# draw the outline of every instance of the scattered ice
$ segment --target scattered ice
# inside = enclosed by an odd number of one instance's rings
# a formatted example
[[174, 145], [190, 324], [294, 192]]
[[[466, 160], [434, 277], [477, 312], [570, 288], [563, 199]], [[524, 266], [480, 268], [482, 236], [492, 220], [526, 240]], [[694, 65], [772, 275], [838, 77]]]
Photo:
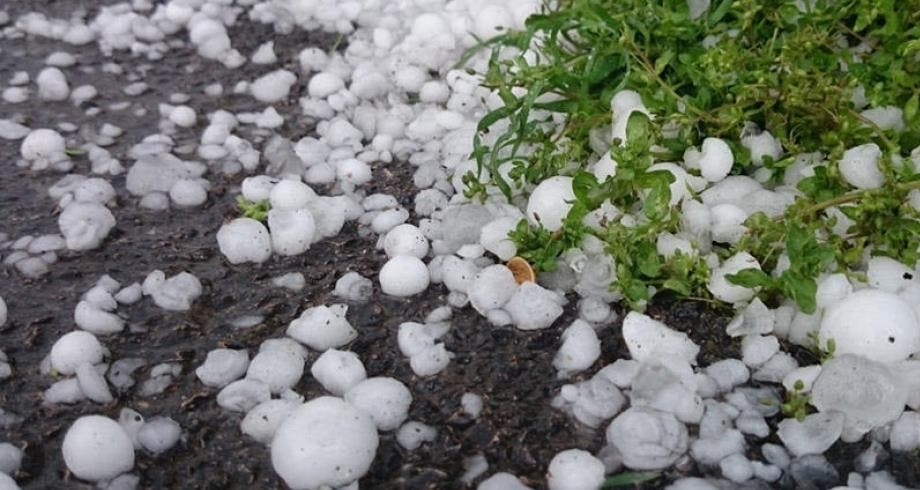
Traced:
[[835, 411], [824, 413], [817, 413], [809, 415], [801, 422], [793, 418], [785, 419], [779, 423], [777, 433], [779, 437], [790, 452], [797, 457], [808, 454], [822, 454], [838, 440], [843, 430], [845, 414]]
[[435, 428], [416, 421], [409, 421], [400, 427], [396, 435], [396, 439], [400, 446], [409, 451], [413, 451], [419, 447], [425, 442], [433, 442], [437, 436], [437, 432]]
[[476, 273], [468, 290], [469, 298], [472, 306], [481, 314], [485, 314], [490, 311], [504, 306], [511, 298], [517, 288], [517, 284], [510, 269], [501, 264], [487, 267]]
[[23, 455], [22, 450], [15, 446], [7, 442], [0, 443], [0, 474], [14, 475], [21, 466]]
[[33, 129], [23, 140], [20, 147], [20, 153], [23, 160], [34, 170], [43, 170], [49, 168], [57, 170], [66, 171], [72, 167], [72, 163], [66, 152], [66, 143], [63, 137], [53, 129]]
[[688, 429], [671, 414], [644, 407], [631, 407], [615, 418], [606, 431], [606, 440], [622, 454], [624, 466], [638, 470], [657, 470], [669, 467], [688, 450]]
[[217, 401], [218, 405], [227, 410], [242, 412], [247, 412], [257, 405], [271, 398], [271, 391], [268, 385], [260, 381], [248, 378], [244, 378], [233, 382], [227, 385], [217, 394]]
[[880, 148], [875, 143], [868, 143], [848, 149], [844, 153], [838, 165], [841, 175], [846, 182], [858, 189], [874, 189], [882, 186], [886, 180], [878, 165], [881, 154]]
[[564, 299], [557, 294], [542, 287], [532, 282], [523, 282], [516, 290], [509, 301], [505, 304], [504, 308], [511, 316], [516, 327], [522, 330], [534, 330], [547, 328], [553, 324], [558, 317], [562, 315]]
[[289, 71], [281, 69], [269, 73], [253, 81], [250, 86], [250, 90], [253, 96], [262, 103], [273, 103], [287, 98], [291, 87], [297, 80], [296, 75]]
[[371, 280], [366, 278], [355, 272], [348, 272], [336, 281], [334, 292], [336, 296], [345, 300], [360, 303], [368, 301], [373, 293], [373, 284]]
[[146, 421], [139, 431], [137, 436], [139, 441], [143, 448], [155, 455], [157, 455], [170, 449], [179, 441], [181, 434], [181, 428], [179, 424], [172, 419], [167, 417], [155, 417]]
[[272, 245], [269, 233], [263, 224], [253, 219], [247, 218], [238, 218], [228, 223], [223, 225], [217, 233], [217, 239], [220, 251], [231, 264], [240, 264], [246, 262], [260, 263], [265, 261], [272, 255]]
[[562, 226], [563, 220], [568, 214], [575, 200], [575, 196], [572, 187], [572, 178], [565, 176], [555, 176], [544, 180], [533, 190], [528, 201], [526, 215], [531, 224], [535, 226], [541, 226], [552, 232], [559, 230]]
[[509, 473], [501, 472], [495, 474], [484, 480], [477, 486], [477, 490], [532, 490], [531, 487], [526, 486], [515, 476]]
[[304, 275], [299, 272], [292, 272], [273, 278], [272, 280], [272, 284], [277, 287], [284, 288], [294, 292], [300, 292], [306, 285], [306, 280]]
[[184, 311], [191, 308], [191, 303], [202, 294], [202, 287], [200, 282], [193, 274], [186, 272], [182, 272], [167, 279], [164, 272], [154, 269], [145, 279], [142, 285], [143, 293], [152, 297], [158, 307], [171, 311]]
[[87, 398], [97, 403], [104, 404], [111, 403], [114, 399], [103, 376], [104, 370], [100, 372], [96, 367], [88, 363], [82, 363], [76, 367], [75, 373], [80, 390]]
[[912, 451], [920, 447], [920, 413], [913, 411], [905, 411], [893, 424], [891, 428], [890, 446], [893, 451], [901, 451], [905, 452]]
[[825, 345], [832, 338], [836, 346], [835, 354], [857, 354], [876, 361], [888, 363], [900, 361], [915, 353], [920, 352], [920, 324], [914, 311], [909, 304], [894, 294], [876, 289], [864, 289], [853, 293], [828, 308], [821, 321], [819, 335], [819, 345]]
[[418, 257], [406, 255], [401, 255], [392, 258], [384, 264], [379, 273], [379, 280], [383, 293], [401, 297], [413, 296], [422, 292], [428, 287], [430, 278], [428, 268]]
[[52, 368], [60, 374], [73, 375], [81, 364], [87, 363], [93, 365], [102, 361], [105, 350], [94, 335], [85, 331], [72, 331], [59, 338], [52, 347], [50, 354], [50, 363]]
[[271, 441], [280, 425], [288, 416], [292, 412], [300, 405], [300, 403], [282, 398], [283, 399], [272, 399], [261, 402], [249, 411], [243, 419], [240, 426], [242, 432], [259, 442], [268, 445]]
[[295, 349], [263, 349], [251, 360], [248, 366], [246, 377], [267, 384], [273, 394], [279, 394], [293, 387], [299, 381], [303, 374], [305, 360], [301, 353]]
[[249, 363], [248, 353], [244, 350], [237, 350], [220, 348], [210, 351], [207, 355], [204, 363], [196, 369], [195, 373], [201, 382], [208, 386], [221, 388], [234, 381], [242, 377], [246, 373]]
[[623, 321], [622, 333], [632, 359], [641, 362], [654, 359], [661, 355], [670, 355], [682, 359], [692, 365], [696, 365], [696, 357], [700, 349], [685, 333], [672, 330], [664, 324], [646, 315], [636, 312], [629, 312]]
[[39, 98], [48, 101], [60, 101], [67, 100], [70, 93], [70, 89], [66, 78], [63, 72], [59, 69], [55, 67], [47, 67], [40, 72], [36, 78], [36, 83], [38, 87]]
[[601, 343], [592, 326], [582, 320], [575, 320], [561, 335], [562, 344], [553, 361], [553, 366], [557, 369], [559, 378], [569, 378], [572, 374], [588, 369], [601, 355]]
[[750, 268], [760, 269], [760, 265], [755, 258], [746, 252], [740, 252], [728, 259], [717, 268], [712, 271], [710, 280], [707, 286], [709, 290], [716, 298], [729, 303], [735, 303], [743, 301], [750, 301], [754, 296], [755, 290], [736, 285], [729, 282], [726, 276], [731, 274], [735, 274], [742, 270]]

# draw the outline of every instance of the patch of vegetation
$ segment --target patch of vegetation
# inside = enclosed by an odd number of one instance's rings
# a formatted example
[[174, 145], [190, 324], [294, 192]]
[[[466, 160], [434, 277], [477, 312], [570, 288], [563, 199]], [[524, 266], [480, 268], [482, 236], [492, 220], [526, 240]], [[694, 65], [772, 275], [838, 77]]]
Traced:
[[254, 219], [258, 221], [263, 221], [267, 220], [268, 213], [270, 209], [270, 204], [268, 200], [254, 201], [247, 200], [241, 195], [236, 198], [237, 207], [243, 217]]
[[[715, 0], [706, 11], [691, 13], [687, 0], [561, 0], [527, 19], [524, 31], [509, 31], [480, 43], [468, 53], [491, 50], [482, 84], [495, 92], [503, 104], [480, 119], [472, 147], [479, 172], [465, 175], [468, 196], [485, 196], [486, 186], [478, 180], [487, 170], [492, 184], [511, 199], [514, 189], [557, 175], [573, 176], [576, 199], [562, 230], [554, 233], [521, 224], [511, 235], [521, 254], [541, 270], [553, 269], [556, 257], [591, 233], [604, 240], [616, 262], [617, 280], [612, 284], [634, 308], [641, 308], [654, 293], [667, 288], [684, 296], [705, 297], [709, 267], [698, 255], [677, 254], [667, 259], [656, 251], [657, 235], [679, 230], [680, 212], [670, 205], [671, 172], [649, 169], [656, 162], [681, 161], [685, 150], [711, 136], [725, 139], [735, 155], [733, 174], [754, 175], [770, 184], [779, 184], [800, 155], [814, 153], [818, 162], [811, 175], [797, 182], [798, 195], [781, 216], [751, 215], [744, 224], [748, 231], [735, 245], [716, 245], [713, 251], [723, 258], [746, 250], [759, 260], [764, 272], [749, 269], [729, 277], [735, 284], [759, 288], [763, 295], [789, 297], [805, 312], [814, 312], [818, 275], [832, 268], [854, 275], [867, 250], [914, 266], [920, 256], [920, 215], [908, 202], [908, 194], [920, 188], [920, 179], [910, 152], [920, 144], [920, 0]], [[870, 142], [880, 147], [883, 184], [875, 189], [856, 189], [843, 177], [838, 163], [847, 149]], [[654, 119], [635, 111], [628, 121], [626, 141], [606, 141], [613, 95], [626, 88], [638, 92]], [[754, 127], [769, 131], [783, 147], [783, 157], [755, 157], [738, 141]], [[600, 231], [584, 226], [582, 218], [607, 200], [631, 219], [608, 221]], [[862, 99], [869, 107], [901, 109], [903, 128], [881, 128], [860, 112]], [[587, 169], [606, 149], [617, 165], [616, 174], [600, 183]]]

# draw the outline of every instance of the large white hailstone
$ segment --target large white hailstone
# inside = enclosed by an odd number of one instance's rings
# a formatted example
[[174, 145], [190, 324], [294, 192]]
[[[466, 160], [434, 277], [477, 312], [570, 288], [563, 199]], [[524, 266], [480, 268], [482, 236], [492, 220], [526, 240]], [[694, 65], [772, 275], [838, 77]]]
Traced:
[[833, 339], [836, 347], [835, 354], [857, 354], [879, 362], [891, 363], [904, 360], [911, 355], [920, 351], [920, 324], [911, 306], [895, 294], [875, 289], [864, 289], [855, 292], [831, 306], [826, 310], [822, 319], [819, 334], [820, 345], [825, 345], [828, 340]]
[[104, 377], [101, 372], [92, 365], [88, 363], [83, 363], [76, 367], [76, 378], [81, 392], [89, 399], [97, 403], [106, 404], [112, 402], [113, 398]]
[[197, 120], [197, 116], [195, 112], [191, 107], [184, 105], [173, 107], [168, 116], [169, 120], [178, 126], [188, 128], [194, 126]]
[[352, 352], [330, 349], [320, 355], [310, 368], [311, 375], [330, 393], [337, 396], [342, 396], [350, 389], [367, 378], [365, 367], [356, 354]]
[[201, 382], [207, 386], [221, 388], [238, 379], [244, 375], [248, 368], [249, 362], [248, 353], [244, 350], [236, 350], [222, 348], [209, 351], [204, 363], [196, 369], [195, 373]]
[[99, 247], [116, 223], [114, 216], [105, 206], [95, 203], [84, 203], [74, 202], [64, 208], [58, 219], [59, 228], [66, 241], [68, 249], [81, 251], [93, 249]]
[[300, 406], [299, 402], [282, 398], [280, 399], [272, 399], [261, 402], [249, 411], [241, 422], [240, 428], [243, 433], [264, 444], [269, 444], [276, 433], [277, 429], [290, 413]]
[[616, 93], [611, 100], [612, 125], [611, 130], [611, 141], [619, 141], [621, 146], [626, 143], [626, 133], [629, 119], [633, 112], [640, 112], [648, 116], [651, 115], [642, 101], [640, 96], [637, 92], [630, 90], [623, 90]]
[[270, 203], [272, 209], [300, 209], [306, 207], [318, 197], [311, 187], [306, 184], [296, 180], [284, 179], [274, 185], [271, 189], [269, 196]]
[[573, 178], [566, 176], [554, 176], [543, 181], [533, 190], [527, 203], [526, 214], [529, 221], [534, 226], [541, 225], [549, 231], [556, 231], [562, 228], [563, 221], [568, 214], [575, 200], [575, 196], [572, 187]]
[[868, 284], [872, 287], [886, 292], [897, 293], [908, 286], [917, 283], [914, 279], [915, 273], [912, 269], [901, 263], [891, 258], [882, 256], [873, 257], [868, 261], [867, 274]]
[[395, 430], [406, 420], [412, 399], [409, 389], [400, 381], [389, 377], [376, 377], [366, 379], [360, 382], [345, 393], [344, 399], [354, 407], [370, 415], [378, 430], [383, 431]]
[[841, 175], [847, 183], [858, 189], [873, 189], [881, 187], [885, 183], [885, 178], [878, 165], [882, 152], [876, 143], [868, 143], [851, 148], [845, 151], [838, 165]]
[[70, 93], [70, 89], [66, 77], [62, 71], [55, 67], [49, 67], [42, 70], [38, 75], [35, 82], [38, 86], [38, 94], [40, 99], [50, 101], [60, 101], [67, 100]]
[[322, 487], [343, 487], [357, 480], [367, 472], [374, 458], [379, 442], [376, 428], [372, 418], [341, 399], [333, 397], [319, 397], [300, 406], [279, 426], [271, 443], [271, 458], [274, 469], [291, 489], [316, 489]]
[[472, 306], [482, 315], [491, 310], [503, 307], [510, 299], [517, 289], [517, 284], [510, 269], [504, 265], [498, 264], [484, 268], [476, 274], [467, 292]]
[[304, 253], [314, 241], [316, 233], [316, 228], [313, 216], [309, 209], [271, 209], [268, 214], [268, 226], [271, 233], [271, 240], [274, 251], [282, 255], [290, 256]]
[[56, 131], [49, 129], [35, 129], [30, 132], [21, 143], [20, 149], [20, 153], [23, 159], [27, 161], [33, 162], [33, 166], [43, 169], [59, 162], [70, 160], [66, 153], [66, 143], [63, 137]]
[[68, 469], [78, 478], [89, 481], [101, 481], [110, 480], [123, 473], [130, 471], [134, 465], [134, 445], [123, 428], [115, 421], [109, 418], [97, 415], [82, 416], [74, 422], [65, 435], [62, 446], [63, 458]]
[[249, 363], [246, 378], [258, 380], [268, 385], [273, 394], [279, 394], [295, 386], [303, 374], [305, 360], [298, 352], [284, 349], [270, 349], [259, 352]]
[[416, 226], [411, 224], [405, 223], [392, 228], [386, 235], [384, 241], [384, 250], [388, 257], [392, 258], [399, 255], [407, 255], [416, 257], [421, 259], [427, 255], [429, 248], [429, 243], [427, 239], [420, 229]]
[[711, 214], [711, 222], [710, 226], [713, 242], [734, 244], [743, 236], [747, 229], [743, 224], [748, 217], [748, 213], [741, 208], [733, 204], [725, 203], [714, 205], [710, 210]]
[[532, 490], [531, 488], [523, 484], [517, 477], [512, 474], [504, 472], [495, 473], [495, 474], [484, 480], [478, 485], [477, 490]]
[[466, 294], [472, 284], [475, 277], [478, 272], [478, 268], [474, 262], [470, 260], [465, 260], [453, 255], [444, 258], [441, 269], [441, 274], [443, 283], [450, 291], [454, 291]]
[[244, 378], [233, 382], [224, 387], [217, 395], [217, 402], [219, 406], [227, 410], [242, 412], [247, 412], [259, 404], [267, 400], [271, 399], [271, 391], [268, 385], [258, 380], [248, 378]]
[[244, 198], [253, 202], [257, 202], [269, 199], [271, 191], [278, 182], [276, 179], [265, 175], [259, 175], [245, 178], [241, 185], [241, 192]]
[[254, 98], [265, 103], [273, 103], [285, 99], [289, 95], [291, 86], [297, 81], [296, 75], [288, 70], [280, 69], [269, 73], [253, 81], [249, 87], [250, 91]]
[[664, 355], [676, 357], [692, 365], [696, 365], [696, 358], [700, 349], [685, 333], [674, 330], [668, 327], [663, 323], [644, 314], [636, 312], [629, 312], [623, 321], [622, 334], [632, 359], [641, 362], [652, 361]]
[[752, 268], [760, 270], [760, 265], [757, 260], [753, 256], [746, 252], [739, 252], [723, 262], [721, 266], [713, 270], [707, 289], [718, 299], [730, 303], [734, 303], [751, 300], [755, 294], [755, 290], [734, 284], [728, 281], [727, 275], [735, 274], [742, 270]]
[[339, 161], [336, 165], [336, 176], [341, 182], [353, 185], [361, 185], [370, 181], [372, 177], [372, 168], [367, 163], [357, 159], [351, 158]]
[[147, 421], [140, 429], [138, 433], [138, 441], [146, 450], [155, 455], [166, 451], [173, 447], [179, 440], [181, 436], [181, 426], [171, 418], [158, 416]]
[[381, 269], [379, 275], [381, 290], [386, 294], [401, 297], [411, 296], [423, 292], [429, 285], [430, 277], [428, 268], [422, 260], [415, 256], [399, 255], [388, 260]]
[[345, 84], [341, 77], [334, 73], [328, 72], [321, 72], [312, 76], [307, 87], [309, 95], [315, 98], [325, 98], [343, 89]]
[[522, 330], [533, 330], [547, 328], [563, 313], [562, 302], [564, 301], [559, 295], [536, 284], [528, 281], [520, 285], [504, 307], [511, 317], [516, 327]]
[[685, 169], [674, 163], [664, 162], [651, 165], [648, 169], [648, 172], [661, 171], [667, 171], [674, 177], [674, 181], [669, 185], [670, 197], [669, 206], [676, 206], [686, 198], [691, 197], [691, 189], [703, 186], [699, 185], [701, 181], [699, 177], [691, 176]]
[[169, 195], [173, 203], [180, 207], [194, 207], [199, 206], [207, 200], [207, 191], [201, 183], [195, 180], [189, 179], [178, 179], [169, 190]]
[[509, 233], [514, 230], [521, 218], [513, 217], [502, 217], [494, 220], [482, 227], [480, 234], [480, 244], [488, 251], [494, 254], [502, 261], [507, 261], [516, 255], [517, 251], [516, 245], [509, 237]]
[[864, 110], [859, 114], [863, 117], [867, 119], [883, 130], [894, 130], [901, 133], [905, 128], [905, 124], [903, 116], [903, 111], [900, 107], [892, 106], [883, 106], [881, 107], [876, 107]]
[[587, 369], [597, 360], [601, 352], [601, 343], [591, 325], [582, 320], [577, 320], [563, 332], [561, 338], [562, 344], [553, 361], [553, 365], [559, 373], [559, 378], [566, 378], [577, 372]]
[[240, 264], [246, 262], [262, 263], [271, 257], [272, 247], [269, 232], [263, 224], [256, 220], [249, 218], [238, 218], [228, 223], [223, 225], [217, 233], [217, 239], [220, 251], [231, 264]]
[[606, 471], [603, 462], [586, 451], [578, 449], [568, 449], [555, 455], [549, 465], [547, 475], [547, 482], [549, 490], [596, 490], [602, 485]]
[[51, 367], [60, 374], [73, 375], [79, 365], [86, 363], [96, 364], [102, 361], [105, 350], [93, 334], [85, 331], [78, 330], [67, 333], [58, 339], [52, 347], [49, 358]]
[[688, 432], [686, 426], [677, 420], [674, 415], [647, 407], [631, 407], [615, 418], [606, 430], [606, 441], [619, 451], [623, 458], [623, 464], [630, 469], [641, 470], [660, 470], [670, 466], [688, 450]]
[[752, 162], [757, 165], [762, 165], [765, 156], [768, 156], [775, 161], [779, 160], [783, 153], [782, 144], [768, 131], [763, 131], [756, 134], [744, 134], [741, 139], [741, 144], [750, 151]]
[[354, 340], [358, 334], [346, 319], [347, 305], [337, 304], [330, 306], [323, 305], [309, 308], [289, 324], [287, 331], [287, 335], [317, 351], [322, 352], [330, 348], [338, 348]]
[[723, 180], [730, 172], [734, 163], [734, 158], [730, 147], [724, 140], [717, 138], [710, 137], [703, 140], [699, 162], [701, 174], [703, 178], [710, 182], [717, 182]]
[[908, 391], [905, 387], [905, 381], [891, 365], [870, 360], [860, 355], [842, 354], [834, 357], [823, 365], [820, 373], [814, 381], [811, 392], [812, 403], [820, 412], [839, 411], [845, 415], [843, 438], [845, 442], [853, 442], [866, 432], [894, 421], [903, 413], [908, 397]]
[[819, 309], [825, 309], [848, 296], [852, 293], [853, 287], [844, 273], [835, 273], [827, 276], [819, 281], [816, 293], [816, 304]]
[[8, 308], [6, 303], [4, 299], [0, 296], [0, 327], [2, 327], [6, 324], [8, 317]]

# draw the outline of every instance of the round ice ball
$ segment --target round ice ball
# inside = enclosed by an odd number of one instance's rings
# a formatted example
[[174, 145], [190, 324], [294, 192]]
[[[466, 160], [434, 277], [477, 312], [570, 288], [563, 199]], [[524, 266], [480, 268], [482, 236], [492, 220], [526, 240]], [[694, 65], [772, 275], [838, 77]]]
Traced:
[[61, 374], [68, 375], [73, 375], [77, 367], [83, 363], [96, 364], [102, 361], [104, 354], [104, 349], [96, 337], [90, 332], [79, 330], [68, 333], [59, 338], [52, 347], [50, 354], [51, 367]]
[[42, 128], [31, 131], [26, 137], [21, 144], [20, 151], [22, 158], [26, 160], [46, 160], [56, 158], [65, 154], [66, 143], [63, 137], [57, 131]]
[[68, 430], [63, 440], [62, 451], [67, 468], [80, 479], [91, 481], [110, 480], [123, 473], [130, 471], [134, 464], [134, 445], [123, 428], [115, 421], [109, 418], [97, 415], [79, 417]]
[[392, 258], [399, 255], [407, 255], [419, 258], [423, 258], [427, 255], [429, 248], [428, 240], [417, 226], [410, 224], [401, 224], [391, 229], [387, 234], [384, 240], [384, 249], [388, 257]]
[[538, 185], [531, 194], [527, 206], [526, 213], [529, 221], [534, 225], [540, 224], [549, 231], [556, 231], [560, 229], [564, 220], [573, 204], [575, 197], [572, 186], [573, 178], [565, 176], [556, 176], [545, 180]]
[[285, 179], [274, 185], [269, 194], [269, 198], [272, 209], [301, 209], [306, 207], [312, 201], [316, 199], [317, 195], [308, 185], [298, 181]]
[[315, 489], [323, 486], [340, 487], [347, 485], [364, 475], [373, 461], [379, 441], [375, 424], [371, 417], [338, 397], [319, 397], [304, 404], [293, 411], [278, 428], [271, 444], [271, 458], [274, 469], [291, 489]]
[[269, 232], [263, 224], [256, 220], [249, 218], [238, 218], [228, 223], [223, 225], [217, 233], [217, 239], [220, 251], [232, 265], [247, 262], [261, 263], [271, 257], [272, 247]]
[[430, 278], [427, 266], [417, 257], [405, 255], [400, 255], [390, 259], [380, 270], [379, 279], [382, 291], [386, 294], [403, 297], [410, 296], [423, 292], [429, 285]]
[[362, 381], [346, 392], [344, 396], [345, 400], [356, 408], [370, 415], [379, 430], [386, 431], [397, 429], [406, 419], [412, 399], [411, 393], [403, 383], [393, 378], [387, 377], [374, 377]]
[[887, 363], [901, 361], [920, 350], [920, 324], [911, 306], [895, 294], [875, 289], [864, 289], [853, 293], [828, 308], [823, 316], [819, 333], [820, 345], [825, 346], [829, 339], [833, 339], [835, 346], [835, 354], [857, 354], [876, 361]]
[[601, 461], [586, 451], [577, 449], [569, 449], [559, 453], [551, 460], [547, 474], [547, 482], [550, 490], [583, 490], [599, 488], [604, 481], [605, 467]]

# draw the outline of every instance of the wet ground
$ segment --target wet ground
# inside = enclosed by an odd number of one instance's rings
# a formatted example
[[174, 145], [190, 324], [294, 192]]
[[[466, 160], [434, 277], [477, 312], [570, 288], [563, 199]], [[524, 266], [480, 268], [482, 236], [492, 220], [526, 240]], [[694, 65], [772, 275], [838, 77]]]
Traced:
[[[209, 174], [214, 187], [205, 206], [194, 210], [147, 211], [124, 191], [124, 176], [111, 178], [118, 193], [117, 226], [99, 250], [62, 254], [50, 273], [36, 280], [25, 279], [9, 266], [0, 266], [0, 294], [10, 306], [10, 321], [0, 329], [0, 347], [11, 359], [14, 377], [0, 383], [0, 408], [24, 417], [23, 422], [0, 429], [0, 438], [26, 448], [22, 469], [16, 476], [23, 488], [91, 488], [68, 475], [59, 452], [65, 430], [78, 416], [95, 412], [114, 417], [126, 406], [149, 416], [170, 416], [182, 426], [185, 436], [179, 445], [161, 456], [139, 455], [134, 471], [144, 488], [282, 488], [263, 446], [244, 437], [237, 428], [243, 415], [219, 409], [215, 390], [203, 386], [193, 374], [210, 350], [220, 347], [257, 349], [262, 340], [283, 335], [288, 323], [308, 307], [337, 301], [330, 295], [336, 280], [350, 270], [374, 278], [386, 257], [374, 248], [375, 238], [362, 237], [352, 222], [337, 237], [322, 241], [301, 257], [275, 257], [261, 266], [228, 264], [217, 250], [215, 235], [224, 220], [237, 216], [234, 200], [241, 178]], [[351, 306], [347, 317], [361, 335], [349, 348], [360, 356], [370, 376], [392, 376], [407, 384], [415, 397], [408, 417], [437, 427], [438, 439], [411, 453], [398, 446], [392, 433], [383, 434], [374, 465], [360, 483], [362, 488], [462, 488], [463, 459], [482, 452], [490, 464], [489, 473], [508, 470], [530, 486], [543, 489], [547, 462], [560, 450], [576, 447], [596, 451], [603, 445], [603, 432], [581, 429], [549, 405], [561, 385], [552, 364], [562, 329], [574, 318], [571, 306], [554, 327], [537, 333], [492, 327], [469, 308], [454, 313], [452, 328], [443, 341], [456, 356], [443, 373], [423, 380], [415, 376], [397, 347], [395, 331], [402, 321], [418, 321], [447, 300], [444, 288], [432, 287], [422, 296], [401, 300], [375, 293], [369, 303]], [[31, 127], [53, 127], [67, 120], [89, 131], [109, 122], [126, 131], [109, 150], [127, 166], [126, 149], [158, 130], [157, 104], [177, 92], [190, 94], [200, 125], [178, 133], [178, 145], [197, 141], [206, 113], [221, 108], [235, 112], [260, 110], [264, 107], [250, 97], [230, 94], [213, 99], [202, 94], [204, 86], [219, 80], [227, 91], [239, 80], [249, 80], [282, 66], [296, 71], [296, 54], [309, 44], [327, 48], [342, 44], [334, 36], [301, 32], [275, 37], [271, 28], [246, 21], [231, 30], [234, 46], [247, 56], [261, 43], [273, 38], [280, 65], [260, 67], [249, 63], [234, 71], [198, 57], [189, 46], [176, 46], [163, 61], [149, 62], [120, 52], [106, 59], [94, 44], [77, 48], [53, 41], [32, 38], [0, 41], [0, 86], [18, 69], [35, 76], [49, 53], [62, 49], [78, 56], [78, 65], [64, 70], [72, 87], [91, 82], [101, 94], [93, 103], [104, 111], [91, 119], [70, 104], [33, 101], [13, 106], [0, 101], [0, 117], [17, 119]], [[72, 314], [79, 297], [105, 273], [126, 284], [141, 280], [154, 268], [170, 274], [188, 270], [201, 280], [205, 291], [188, 312], [169, 313], [146, 300], [117, 310], [130, 320], [127, 331], [103, 339], [114, 359], [140, 357], [148, 362], [134, 377], [144, 381], [151, 367], [164, 361], [182, 364], [182, 376], [162, 394], [146, 398], [129, 389], [106, 407], [88, 402], [50, 407], [42, 406], [42, 392], [55, 380], [38, 372], [39, 364], [57, 338], [74, 328]], [[17, 168], [19, 142], [0, 140], [0, 230], [13, 238], [58, 232], [53, 201], [45, 192], [61, 175]], [[723, 336], [726, 315], [693, 302], [654, 305], [649, 313], [688, 333], [702, 346], [701, 364], [738, 355], [739, 345]], [[399, 163], [377, 167], [367, 191], [393, 194], [410, 209], [414, 192], [409, 164]], [[91, 19], [101, 2], [7, 0], [0, 5], [14, 18], [30, 9], [66, 17], [83, 6]], [[295, 140], [310, 133], [313, 124], [298, 115], [297, 98], [305, 86], [301, 83], [286, 102], [274, 105], [287, 121], [277, 132]], [[602, 330], [603, 353], [595, 368], [627, 354], [616, 323]], [[271, 286], [271, 278], [295, 270], [307, 276], [307, 288], [298, 294]], [[459, 398], [468, 391], [482, 395], [485, 409], [477, 420], [462, 413]], [[830, 456], [844, 478], [859, 447], [838, 445]], [[134, 98], [121, 93], [130, 73], [142, 73], [151, 90]], [[903, 482], [917, 481], [916, 460], [887, 460]], [[308, 375], [294, 389], [309, 398], [322, 394], [322, 388]], [[230, 326], [231, 320], [255, 314], [265, 317], [261, 324], [244, 330]], [[125, 76], [102, 73], [100, 67], [111, 60], [126, 68]], [[75, 173], [89, 174], [89, 162], [77, 156]], [[69, 147], [82, 145], [81, 131], [67, 135]], [[129, 100], [129, 109], [114, 112], [109, 105]], [[144, 117], [133, 114], [139, 106], [148, 109]]]

